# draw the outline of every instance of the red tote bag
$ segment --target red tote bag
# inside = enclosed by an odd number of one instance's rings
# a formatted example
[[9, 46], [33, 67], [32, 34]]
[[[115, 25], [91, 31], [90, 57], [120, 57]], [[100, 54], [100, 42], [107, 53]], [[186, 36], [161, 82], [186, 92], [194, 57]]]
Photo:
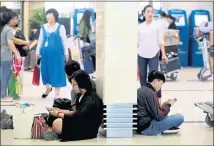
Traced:
[[39, 67], [40, 63], [40, 58], [37, 62], [37, 66], [34, 67], [33, 77], [32, 84], [36, 86], [39, 86], [40, 84], [40, 65]]

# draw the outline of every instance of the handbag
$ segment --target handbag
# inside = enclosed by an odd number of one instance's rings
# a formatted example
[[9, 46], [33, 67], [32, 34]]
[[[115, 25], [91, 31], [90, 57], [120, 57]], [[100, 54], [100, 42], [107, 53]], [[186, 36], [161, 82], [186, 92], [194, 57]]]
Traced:
[[17, 73], [19, 73], [21, 71], [22, 67], [22, 60], [21, 62], [20, 64], [15, 56], [14, 54], [13, 56], [12, 68], [12, 72]]
[[6, 110], [3, 110], [1, 113], [1, 117], [0, 121], [1, 129], [13, 129], [13, 116], [8, 114], [7, 114]]
[[34, 105], [26, 103], [24, 104], [16, 104], [15, 112], [13, 118], [13, 124], [14, 128], [13, 133], [13, 137], [19, 139], [30, 139], [31, 137], [31, 132], [34, 119]]
[[18, 94], [19, 95], [17, 92], [16, 85], [17, 85], [17, 81], [15, 77], [15, 73], [12, 73], [9, 80], [8, 87], [8, 96], [13, 98], [14, 99], [18, 98]]
[[[20, 54], [20, 56], [25, 57], [27, 56], [29, 51], [28, 46], [24, 45], [15, 45], [18, 50]], [[20, 29], [17, 28], [16, 33], [14, 37], [18, 39], [25, 40], [26, 40], [26, 39], [23, 33]]]
[[50, 128], [46, 123], [46, 122], [43, 116], [36, 116], [34, 119], [34, 121], [32, 129], [32, 138], [35, 139], [43, 139], [43, 136], [44, 132], [48, 131]]
[[40, 85], [40, 66], [39, 68], [40, 63], [40, 59], [38, 59], [37, 62], [37, 64], [34, 68], [33, 76], [32, 83], [33, 85], [38, 86]]

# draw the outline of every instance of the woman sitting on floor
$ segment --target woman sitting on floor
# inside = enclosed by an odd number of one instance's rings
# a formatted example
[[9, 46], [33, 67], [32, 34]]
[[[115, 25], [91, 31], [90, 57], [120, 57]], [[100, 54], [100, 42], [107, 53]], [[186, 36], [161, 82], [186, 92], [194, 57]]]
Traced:
[[97, 136], [99, 127], [102, 121], [103, 111], [103, 103], [100, 97], [94, 92], [93, 93], [91, 81], [89, 75], [85, 72], [81, 70], [76, 72], [72, 75], [71, 80], [73, 87], [76, 93], [79, 93], [76, 102], [76, 112], [57, 109], [55, 109], [49, 113], [52, 115], [59, 118], [54, 121], [53, 124], [53, 128], [52, 126], [53, 131], [60, 135], [60, 139], [63, 141], [82, 140], [96, 138]]

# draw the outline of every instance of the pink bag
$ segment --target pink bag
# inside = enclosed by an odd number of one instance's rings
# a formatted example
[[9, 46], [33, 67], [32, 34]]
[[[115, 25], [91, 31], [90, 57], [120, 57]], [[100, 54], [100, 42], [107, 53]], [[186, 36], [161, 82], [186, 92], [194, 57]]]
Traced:
[[32, 129], [32, 138], [35, 139], [43, 139], [43, 133], [50, 129], [48, 125], [46, 123], [43, 117], [41, 116], [36, 116], [34, 119], [34, 121]]
[[33, 77], [32, 82], [33, 85], [38, 86], [40, 85], [40, 66], [39, 68], [40, 62], [40, 58], [37, 62], [37, 66], [34, 67]]
[[22, 60], [21, 63], [18, 63], [18, 61], [16, 57], [15, 56], [14, 54], [13, 59], [12, 68], [12, 72], [17, 73], [21, 71], [22, 67]]

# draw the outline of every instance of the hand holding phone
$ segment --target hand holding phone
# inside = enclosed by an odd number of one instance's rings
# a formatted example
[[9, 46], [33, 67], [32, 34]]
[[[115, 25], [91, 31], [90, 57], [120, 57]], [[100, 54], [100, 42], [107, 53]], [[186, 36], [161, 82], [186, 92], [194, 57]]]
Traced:
[[175, 102], [178, 100], [175, 98], [172, 100]]
[[175, 98], [173, 99], [168, 99], [167, 104], [168, 102], [171, 106], [172, 105], [178, 100]]

